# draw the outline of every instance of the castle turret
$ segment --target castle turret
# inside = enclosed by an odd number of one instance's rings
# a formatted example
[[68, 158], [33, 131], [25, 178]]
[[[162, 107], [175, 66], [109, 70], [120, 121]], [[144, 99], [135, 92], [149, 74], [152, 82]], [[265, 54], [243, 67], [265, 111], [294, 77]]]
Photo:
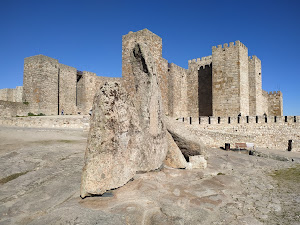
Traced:
[[213, 99], [212, 103], [213, 107], [213, 116], [235, 116], [240, 113], [243, 115], [249, 115], [249, 98], [248, 63], [248, 48], [239, 41], [236, 41], [235, 44], [231, 42], [228, 47], [228, 44], [220, 45], [212, 47], [212, 85]]
[[47, 115], [56, 115], [59, 113], [58, 104], [58, 85], [59, 69], [59, 65], [58, 60], [42, 55], [38, 55], [30, 57], [24, 59], [24, 68], [23, 91], [23, 102], [29, 102], [30, 106], [33, 109], [32, 113], [43, 113]]

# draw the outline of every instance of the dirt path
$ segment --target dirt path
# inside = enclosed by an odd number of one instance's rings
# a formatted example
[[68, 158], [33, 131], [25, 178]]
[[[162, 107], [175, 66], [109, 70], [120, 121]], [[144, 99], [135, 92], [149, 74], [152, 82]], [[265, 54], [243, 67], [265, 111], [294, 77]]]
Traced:
[[[136, 175], [133, 180], [121, 188], [112, 191], [102, 197], [94, 197], [83, 199], [79, 197], [80, 178], [86, 142], [86, 134], [78, 130], [60, 130], [9, 128], [0, 128], [0, 224], [131, 224], [257, 224], [300, 224], [300, 186], [300, 166], [295, 162], [285, 162], [215, 149], [211, 149], [207, 170], [178, 170], [167, 168], [158, 171]], [[295, 169], [285, 169], [291, 167]]]

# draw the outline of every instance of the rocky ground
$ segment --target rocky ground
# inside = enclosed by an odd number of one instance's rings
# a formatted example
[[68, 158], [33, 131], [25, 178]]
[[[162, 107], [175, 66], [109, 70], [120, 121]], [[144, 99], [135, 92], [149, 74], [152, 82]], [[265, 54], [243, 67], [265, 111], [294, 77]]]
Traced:
[[281, 161], [234, 152], [229, 152], [219, 149], [209, 149], [208, 168], [204, 170], [187, 170], [164, 168], [159, 171], [137, 174], [134, 179], [122, 187], [100, 196], [90, 197], [81, 200], [79, 196], [81, 171], [86, 143], [86, 134], [79, 130], [69, 130], [9, 128], [0, 127], [0, 224], [131, 224], [259, 224], [300, 224], [300, 168], [299, 164], [300, 154], [293, 155], [294, 161]]

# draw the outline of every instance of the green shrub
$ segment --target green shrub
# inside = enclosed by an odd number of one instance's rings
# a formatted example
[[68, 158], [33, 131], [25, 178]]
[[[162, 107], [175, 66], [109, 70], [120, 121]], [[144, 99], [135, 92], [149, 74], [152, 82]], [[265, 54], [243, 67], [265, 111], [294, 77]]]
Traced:
[[28, 105], [29, 105], [29, 102], [25, 101], [24, 100], [23, 104]]
[[29, 111], [28, 116], [35, 116], [35, 114], [30, 112]]
[[45, 116], [45, 114], [41, 113], [40, 113], [36, 116]]

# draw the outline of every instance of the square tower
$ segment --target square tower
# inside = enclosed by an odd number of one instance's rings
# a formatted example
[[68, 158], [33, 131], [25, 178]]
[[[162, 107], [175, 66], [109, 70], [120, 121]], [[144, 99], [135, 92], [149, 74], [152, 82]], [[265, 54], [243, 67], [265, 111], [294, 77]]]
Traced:
[[222, 45], [214, 46], [212, 48], [212, 94], [213, 116], [236, 116], [240, 114], [244, 115], [249, 115], [249, 91], [248, 68], [248, 48], [239, 41], [235, 41], [235, 46], [232, 41], [229, 45], [225, 43], [222, 49]]
[[56, 115], [59, 113], [58, 102], [58, 96], [59, 88], [58, 90], [59, 65], [58, 60], [42, 55], [38, 55], [30, 57], [24, 59], [24, 67], [23, 90], [23, 101], [29, 102], [29, 106], [32, 113], [43, 113], [47, 115]]
[[264, 113], [263, 106], [262, 87], [261, 66], [261, 61], [255, 56], [251, 56], [253, 57], [249, 57], [248, 63], [249, 73], [249, 115], [254, 116], [262, 116]]

